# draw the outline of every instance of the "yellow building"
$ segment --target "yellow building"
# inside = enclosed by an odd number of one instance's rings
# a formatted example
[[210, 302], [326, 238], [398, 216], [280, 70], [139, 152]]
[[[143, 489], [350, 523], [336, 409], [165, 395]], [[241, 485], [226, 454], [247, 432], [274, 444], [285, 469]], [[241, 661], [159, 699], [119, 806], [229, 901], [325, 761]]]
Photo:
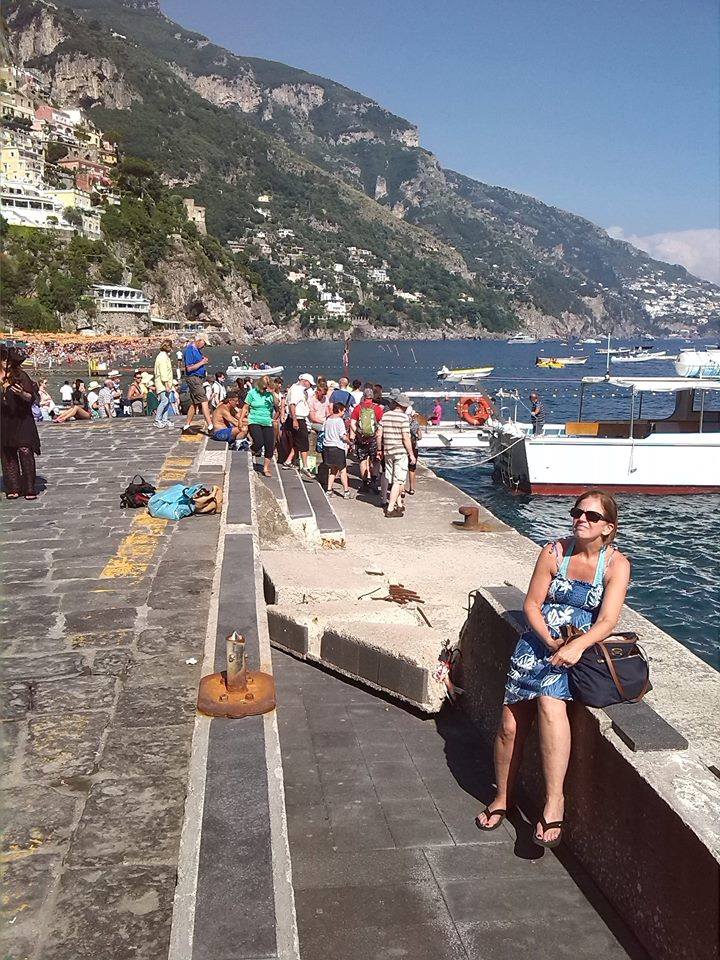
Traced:
[[35, 115], [35, 109], [33, 103], [30, 98], [14, 90], [0, 90], [0, 115], [4, 118], [10, 118], [23, 119], [32, 123]]
[[42, 138], [30, 132], [5, 128], [0, 128], [0, 175], [9, 180], [25, 183], [42, 183], [45, 171], [44, 146]]

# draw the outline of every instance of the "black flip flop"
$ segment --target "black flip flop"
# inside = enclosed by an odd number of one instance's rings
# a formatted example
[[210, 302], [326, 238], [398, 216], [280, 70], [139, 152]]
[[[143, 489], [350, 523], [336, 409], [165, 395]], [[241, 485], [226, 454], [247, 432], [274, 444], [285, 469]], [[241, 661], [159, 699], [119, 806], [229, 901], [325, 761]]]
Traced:
[[547, 830], [554, 829], [559, 829], [561, 833], [555, 840], [547, 841], [540, 839], [534, 832], [533, 839], [536, 844], [542, 847], [550, 849], [557, 847], [562, 841], [562, 831], [564, 824], [564, 820], [547, 822], [542, 814], [538, 820], [542, 825], [544, 834]]
[[501, 826], [507, 815], [507, 810], [499, 808], [491, 811], [487, 806], [483, 812], [488, 820], [492, 817], [499, 817], [498, 822], [493, 826], [480, 823], [479, 815], [475, 817], [475, 824], [478, 829], [485, 832], [493, 831]]

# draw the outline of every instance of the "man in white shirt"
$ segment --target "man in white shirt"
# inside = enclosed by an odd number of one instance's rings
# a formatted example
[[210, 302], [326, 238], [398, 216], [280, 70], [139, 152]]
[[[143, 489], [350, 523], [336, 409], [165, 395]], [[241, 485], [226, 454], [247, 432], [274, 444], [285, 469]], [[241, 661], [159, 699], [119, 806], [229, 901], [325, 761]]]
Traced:
[[210, 405], [212, 409], [216, 409], [220, 403], [224, 400], [227, 395], [227, 390], [224, 383], [225, 379], [225, 374], [221, 372], [217, 372], [215, 375], [215, 379], [211, 386], [210, 395]]
[[98, 391], [101, 385], [96, 381], [93, 381], [88, 384], [88, 391], [87, 396], [88, 408], [93, 418], [97, 418], [101, 415], [98, 404], [99, 399], [99, 395]]
[[73, 390], [69, 381], [65, 381], [63, 385], [60, 388], [60, 395], [63, 407], [70, 407], [72, 404], [72, 394]]
[[[301, 463], [300, 476], [307, 481], [313, 481], [315, 476], [308, 470], [307, 462], [309, 447], [309, 437], [307, 425], [307, 419], [309, 415], [309, 401], [310, 392], [315, 385], [315, 381], [311, 374], [305, 373], [300, 375], [297, 382], [289, 388], [286, 402], [288, 413], [287, 428], [290, 434], [294, 451], [299, 454]], [[286, 462], [281, 465], [283, 469], [292, 469], [292, 449]]]

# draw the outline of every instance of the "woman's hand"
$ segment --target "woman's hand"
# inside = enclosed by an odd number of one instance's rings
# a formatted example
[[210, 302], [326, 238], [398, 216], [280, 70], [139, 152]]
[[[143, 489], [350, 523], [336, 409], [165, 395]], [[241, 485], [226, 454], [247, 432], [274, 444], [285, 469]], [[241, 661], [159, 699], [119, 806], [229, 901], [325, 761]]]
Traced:
[[584, 651], [584, 646], [575, 641], [571, 641], [563, 645], [555, 652], [550, 661], [553, 666], [560, 667], [570, 667], [576, 664], [580, 659]]

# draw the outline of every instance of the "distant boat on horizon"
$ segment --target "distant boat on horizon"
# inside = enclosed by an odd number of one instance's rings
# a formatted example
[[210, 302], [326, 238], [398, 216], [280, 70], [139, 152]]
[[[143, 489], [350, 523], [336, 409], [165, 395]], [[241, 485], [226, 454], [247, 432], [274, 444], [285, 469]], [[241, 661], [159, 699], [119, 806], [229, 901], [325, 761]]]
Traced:
[[507, 340], [508, 345], [530, 344], [537, 343], [537, 339], [528, 334], [517, 334]]

